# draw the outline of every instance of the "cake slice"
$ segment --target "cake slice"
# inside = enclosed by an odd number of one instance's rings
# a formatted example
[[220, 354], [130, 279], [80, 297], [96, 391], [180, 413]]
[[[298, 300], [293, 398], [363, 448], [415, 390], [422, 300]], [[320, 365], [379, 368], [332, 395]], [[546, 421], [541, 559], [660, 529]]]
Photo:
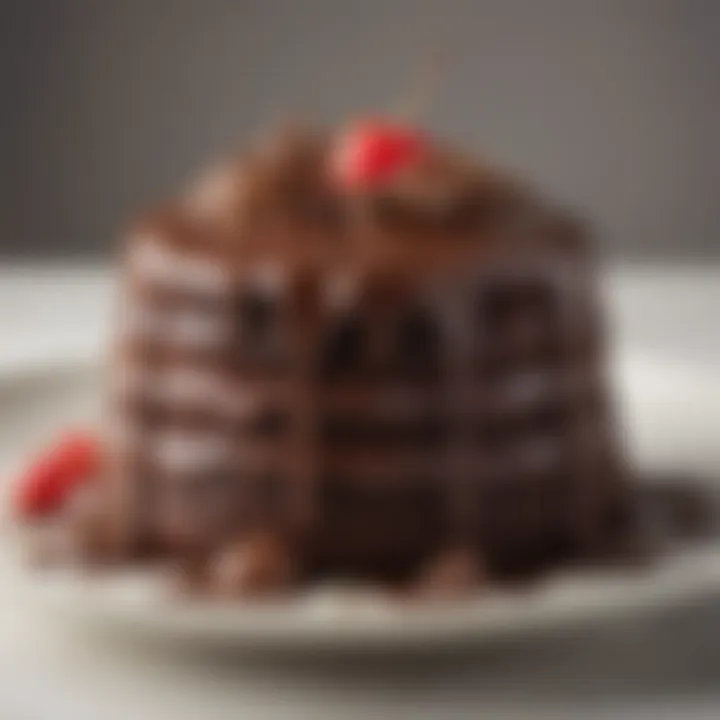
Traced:
[[619, 531], [625, 508], [624, 472], [605, 381], [601, 320], [585, 230], [574, 219], [514, 178], [403, 128], [379, 124], [334, 135], [303, 131], [279, 134], [210, 172], [188, 192], [138, 221], [125, 240], [108, 425], [109, 469], [104, 478], [115, 540], [127, 554], [150, 553], [180, 558], [199, 570], [205, 587], [240, 594], [272, 590], [315, 577], [355, 576], [427, 584], [520, 576], [546, 566], [598, 554]]

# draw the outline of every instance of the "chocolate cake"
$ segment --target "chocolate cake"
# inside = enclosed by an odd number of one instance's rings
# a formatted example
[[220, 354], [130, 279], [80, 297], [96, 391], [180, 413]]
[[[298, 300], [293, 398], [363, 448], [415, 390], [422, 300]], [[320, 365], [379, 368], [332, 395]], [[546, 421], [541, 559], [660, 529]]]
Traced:
[[182, 561], [206, 587], [229, 594], [276, 590], [317, 577], [359, 577], [432, 587], [522, 576], [546, 566], [602, 553], [622, 523], [625, 499], [624, 475], [603, 376], [602, 330], [585, 230], [576, 220], [509, 175], [422, 137], [406, 153], [379, 152], [380, 177], [353, 183], [336, 171], [347, 159], [348, 136], [294, 130], [278, 134], [210, 172], [188, 192], [139, 220], [127, 236], [122, 264], [122, 289], [113, 359], [108, 439], [111, 455], [105, 482], [112, 523], [112, 548], [124, 555], [163, 555]]

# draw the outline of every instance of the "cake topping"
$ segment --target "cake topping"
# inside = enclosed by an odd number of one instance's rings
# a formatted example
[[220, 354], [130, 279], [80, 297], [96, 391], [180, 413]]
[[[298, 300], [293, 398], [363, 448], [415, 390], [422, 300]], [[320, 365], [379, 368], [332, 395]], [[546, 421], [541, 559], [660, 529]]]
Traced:
[[366, 121], [352, 127], [338, 139], [336, 145], [332, 148], [329, 162], [331, 179], [341, 188], [350, 190], [371, 189], [383, 184], [395, 177], [397, 173], [413, 165], [424, 155], [426, 143], [418, 131], [389, 123], [377, 121]]
[[99, 444], [94, 436], [81, 432], [73, 432], [67, 434], [37, 460], [20, 480], [15, 505], [17, 512], [23, 517], [34, 517], [46, 515], [59, 509], [77, 487], [91, 479], [98, 472], [101, 462], [101, 456]]
[[385, 268], [409, 276], [439, 275], [483, 256], [494, 256], [507, 247], [543, 245], [542, 228], [514, 230], [522, 217], [539, 218], [546, 215], [533, 191], [490, 164], [475, 160], [419, 130], [388, 120], [361, 120], [336, 134], [298, 128], [269, 132], [264, 140], [214, 168], [189, 194], [148, 217], [134, 241], [141, 248], [131, 256], [131, 269], [148, 282], [169, 278], [177, 288], [205, 297], [228, 298], [239, 285], [250, 285], [269, 295], [282, 295], [298, 273], [321, 271], [323, 278], [355, 268]]

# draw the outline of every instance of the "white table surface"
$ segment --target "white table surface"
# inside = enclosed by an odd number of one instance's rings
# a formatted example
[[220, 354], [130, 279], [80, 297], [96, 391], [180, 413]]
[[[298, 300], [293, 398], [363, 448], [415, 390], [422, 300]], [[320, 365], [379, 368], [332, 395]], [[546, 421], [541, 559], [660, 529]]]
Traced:
[[[27, 608], [14, 606], [0, 590], [0, 719], [5, 720], [177, 719], [350, 718], [566, 718], [720, 718], [720, 599], [646, 618], [619, 623], [600, 632], [588, 631], [579, 636], [538, 641], [530, 646], [489, 648], [459, 662], [457, 657], [438, 658], [431, 662], [390, 661], [313, 663], [288, 661], [282, 668], [240, 659], [198, 659], [104, 643], [53, 625]], [[97, 357], [103, 353], [112, 301], [111, 273], [104, 269], [0, 267], [0, 372]], [[720, 357], [720, 266], [688, 268], [616, 268], [608, 273], [607, 295], [618, 347], [714, 365]]]

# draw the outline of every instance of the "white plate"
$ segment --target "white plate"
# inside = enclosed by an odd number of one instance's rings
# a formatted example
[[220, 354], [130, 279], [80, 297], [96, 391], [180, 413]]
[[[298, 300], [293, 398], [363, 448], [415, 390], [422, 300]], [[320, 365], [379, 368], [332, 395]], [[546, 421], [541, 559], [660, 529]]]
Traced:
[[[258, 605], [219, 605], [173, 599], [158, 575], [124, 572], [91, 579], [68, 571], [40, 574], [26, 570], [12, 558], [4, 558], [2, 583], [21, 592], [26, 599], [61, 617], [129, 635], [187, 641], [201, 646], [334, 649], [434, 647], [442, 643], [478, 643], [608, 619], [621, 614], [655, 608], [720, 591], [720, 545], [708, 544], [675, 554], [650, 570], [576, 573], [550, 578], [530, 591], [511, 593], [490, 592], [459, 604], [401, 605], [383, 600], [367, 592], [335, 587], [316, 588], [288, 601]], [[619, 363], [616, 375], [618, 394], [622, 399], [632, 459], [643, 469], [688, 470], [720, 478], [720, 375], [707, 368], [633, 357]], [[22, 376], [6, 376], [0, 379], [0, 458], [4, 471], [11, 472], [21, 464], [24, 454], [55, 429], [69, 421], [93, 417], [100, 402], [100, 374], [91, 367], [64, 368]]]

